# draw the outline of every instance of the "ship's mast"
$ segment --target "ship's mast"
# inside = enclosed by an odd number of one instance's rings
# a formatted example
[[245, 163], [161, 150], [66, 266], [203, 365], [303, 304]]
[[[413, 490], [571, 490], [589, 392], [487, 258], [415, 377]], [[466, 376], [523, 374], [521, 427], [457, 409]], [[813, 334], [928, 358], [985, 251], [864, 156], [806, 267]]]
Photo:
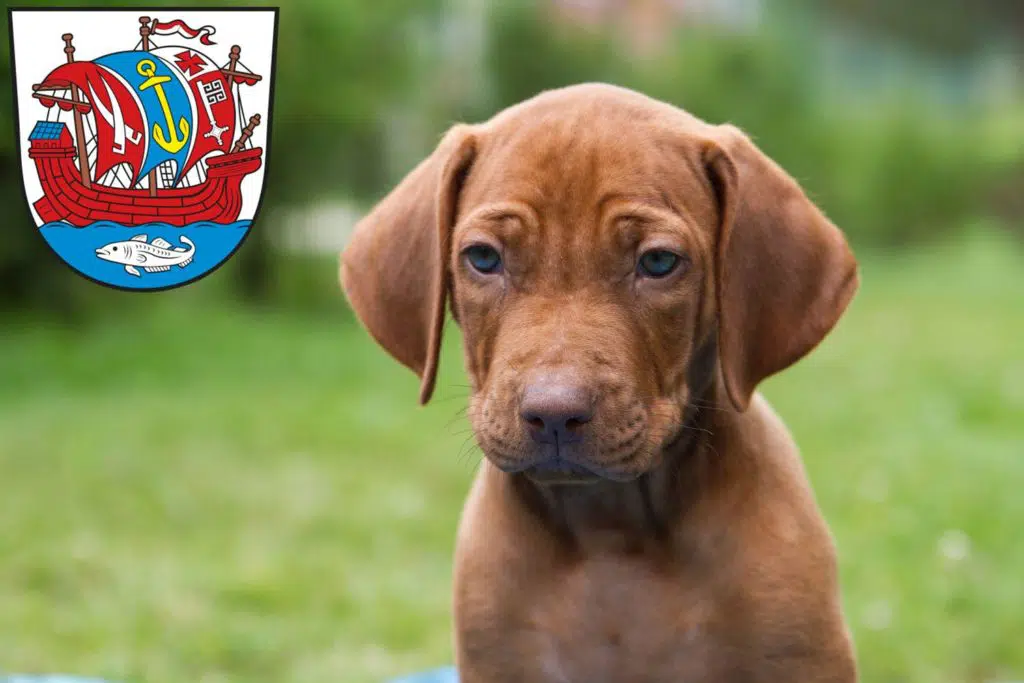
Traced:
[[243, 128], [240, 136], [231, 149], [229, 153], [236, 153], [242, 150], [245, 144], [251, 136], [255, 127], [259, 125], [262, 117], [258, 113], [250, 117], [248, 124]]
[[[140, 16], [139, 19], [140, 26], [139, 31], [141, 38], [141, 46], [143, 51], [150, 51], [150, 46], [149, 36], [151, 31], [149, 25], [150, 21], [150, 17], [146, 16]], [[149, 170], [148, 179], [149, 196], [154, 197], [158, 194], [156, 185], [157, 175], [156, 168]]]
[[[82, 115], [78, 108], [78, 104], [81, 103], [77, 86], [71, 84], [71, 98], [73, 103], [75, 134], [78, 150], [79, 165], [82, 184], [87, 188], [91, 187], [91, 183]], [[73, 34], [65, 33], [62, 37], [65, 44], [64, 51], [67, 57], [67, 63], [73, 63], [75, 49], [72, 44]]]
[[229, 68], [220, 70], [226, 76], [229, 85], [233, 84], [235, 75], [240, 77], [240, 82], [247, 82], [251, 80], [254, 83], [262, 80], [262, 76], [246, 71], [239, 71], [238, 66], [240, 58], [240, 46], [234, 44], [230, 51], [230, 57]]
[[235, 45], [231, 47], [229, 55], [229, 68], [227, 74], [227, 80], [229, 89], [232, 87], [234, 74], [235, 73], [240, 56], [240, 45]]
[[[261, 80], [261, 76], [251, 73], [238, 71], [238, 66], [241, 48], [237, 44], [230, 48], [228, 69], [221, 69], [221, 73], [226, 77], [229, 89], [233, 86], [236, 74], [246, 80], [253, 78], [253, 82]], [[240, 136], [228, 153], [235, 153], [242, 150], [244, 145], [252, 135], [254, 128], [260, 124], [261, 118], [259, 114], [254, 114], [249, 120], [246, 126], [242, 130]], [[240, 86], [235, 99], [236, 107], [240, 107], [241, 97]], [[240, 109], [239, 113], [243, 113]]]
[[[227, 72], [225, 74], [227, 82], [229, 94], [233, 96], [236, 122], [240, 118], [241, 112], [241, 90], [239, 86], [237, 94], [231, 92], [234, 86], [234, 72], [236, 71], [241, 49], [239, 45], [233, 45], [230, 50], [229, 55], [229, 64]], [[233, 146], [229, 152], [233, 151]]]

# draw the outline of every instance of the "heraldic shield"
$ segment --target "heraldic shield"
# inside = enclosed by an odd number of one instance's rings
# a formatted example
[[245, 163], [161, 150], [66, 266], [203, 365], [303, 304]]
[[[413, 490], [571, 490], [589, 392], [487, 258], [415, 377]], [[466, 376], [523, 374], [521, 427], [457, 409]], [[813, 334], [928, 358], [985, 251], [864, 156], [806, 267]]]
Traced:
[[25, 194], [40, 235], [71, 268], [95, 282], [126, 290], [163, 290], [193, 282], [220, 266], [239, 248], [253, 226], [263, 192], [270, 130], [277, 15], [276, 9], [181, 10], [155, 7], [151, 12], [132, 10], [11, 9], [9, 18], [18, 143]]

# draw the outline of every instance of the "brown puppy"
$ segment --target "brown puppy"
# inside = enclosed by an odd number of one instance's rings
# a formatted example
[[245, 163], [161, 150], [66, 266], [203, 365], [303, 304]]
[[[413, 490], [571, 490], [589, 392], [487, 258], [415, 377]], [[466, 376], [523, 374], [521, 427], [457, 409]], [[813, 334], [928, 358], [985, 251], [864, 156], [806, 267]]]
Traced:
[[759, 382], [805, 356], [834, 326], [857, 289], [856, 263], [840, 231], [816, 209], [793, 180], [732, 126], [711, 126], [669, 105], [618, 87], [583, 85], [541, 94], [478, 125], [453, 127], [436, 150], [360, 223], [342, 260], [341, 279], [353, 307], [377, 342], [422, 377], [421, 401], [428, 401], [433, 387], [447, 299], [464, 333], [466, 365], [472, 388], [470, 418], [485, 459], [469, 496], [458, 537], [455, 589], [456, 652], [462, 683], [850, 682], [856, 679], [852, 645], [840, 611], [833, 544], [786, 428], [755, 391]]

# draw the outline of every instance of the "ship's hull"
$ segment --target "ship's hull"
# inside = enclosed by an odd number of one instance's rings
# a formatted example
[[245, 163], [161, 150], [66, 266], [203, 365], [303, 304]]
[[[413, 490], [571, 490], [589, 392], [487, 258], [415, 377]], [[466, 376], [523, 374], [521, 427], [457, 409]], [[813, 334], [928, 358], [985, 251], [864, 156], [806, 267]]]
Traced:
[[158, 222], [179, 226], [200, 222], [231, 223], [238, 219], [242, 205], [241, 185], [243, 178], [261, 167], [262, 148], [254, 148], [207, 158], [207, 179], [204, 183], [188, 188], [160, 189], [156, 197], [150, 196], [148, 189], [119, 189], [93, 184], [88, 188], [82, 183], [73, 148], [48, 150], [30, 150], [29, 155], [35, 163], [44, 196], [33, 204], [44, 223], [63, 221], [76, 226], [84, 226], [99, 221], [109, 221], [126, 225], [136, 225]]

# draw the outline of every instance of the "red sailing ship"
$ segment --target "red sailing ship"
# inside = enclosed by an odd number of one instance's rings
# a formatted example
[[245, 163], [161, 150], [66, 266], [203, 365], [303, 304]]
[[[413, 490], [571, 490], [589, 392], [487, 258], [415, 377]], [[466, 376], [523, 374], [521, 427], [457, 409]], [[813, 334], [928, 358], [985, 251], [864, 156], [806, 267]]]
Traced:
[[[232, 46], [228, 62], [220, 66], [198, 50], [178, 46], [158, 47], [152, 44], [151, 35], [177, 33], [178, 20], [165, 25], [140, 16], [140, 40], [135, 50], [113, 53], [88, 61], [75, 61], [71, 34], [64, 34], [66, 62], [52, 71], [40, 84], [33, 85], [34, 96], [48, 109], [47, 120], [37, 122], [29, 136], [29, 156], [34, 162], [44, 196], [32, 204], [44, 222], [63, 221], [79, 227], [106, 220], [125, 225], [161, 222], [179, 226], [204, 221], [225, 224], [238, 220], [242, 207], [242, 179], [261, 167], [263, 150], [249, 141], [261, 119], [258, 113], [245, 120], [240, 87], [253, 85], [262, 79], [239, 64], [240, 47]], [[74, 135], [60, 119], [60, 112], [72, 112]]]

